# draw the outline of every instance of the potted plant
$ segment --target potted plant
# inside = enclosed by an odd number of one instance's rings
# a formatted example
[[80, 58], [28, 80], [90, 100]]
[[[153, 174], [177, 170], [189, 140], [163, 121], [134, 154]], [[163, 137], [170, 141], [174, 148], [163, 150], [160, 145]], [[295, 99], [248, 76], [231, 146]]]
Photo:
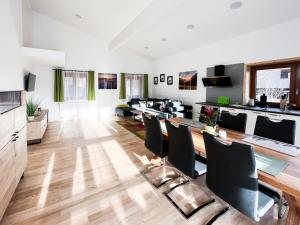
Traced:
[[205, 129], [208, 133], [213, 134], [215, 134], [216, 128], [217, 118], [219, 113], [218, 110], [214, 110], [214, 108], [212, 107], [206, 107], [205, 112], [205, 114], [203, 116], [205, 119], [206, 124]]
[[27, 101], [26, 105], [27, 109], [27, 113], [28, 121], [33, 121], [34, 119], [35, 114], [40, 104], [40, 102], [34, 101], [33, 98], [31, 98]]

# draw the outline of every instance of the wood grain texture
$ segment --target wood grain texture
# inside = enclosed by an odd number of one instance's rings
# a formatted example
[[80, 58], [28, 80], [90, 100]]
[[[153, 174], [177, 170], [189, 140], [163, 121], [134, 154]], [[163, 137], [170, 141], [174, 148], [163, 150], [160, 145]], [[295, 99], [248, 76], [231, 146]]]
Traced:
[[[273, 150], [262, 147], [255, 145], [253, 145], [255, 151], [279, 159], [284, 160], [288, 162], [288, 167], [277, 176], [273, 176], [266, 173], [262, 171], [258, 170], [259, 179], [268, 184], [282, 191], [289, 203], [290, 208], [289, 211], [288, 220], [286, 224], [291, 225], [299, 225], [300, 217], [300, 156], [294, 157], [277, 152]], [[200, 130], [192, 128], [192, 135], [196, 151], [203, 156], [205, 156], [205, 149], [203, 137]], [[234, 141], [249, 144], [241, 140], [249, 135], [221, 128], [227, 131], [227, 141], [230, 142]], [[175, 118], [170, 120], [174, 123], [180, 123], [181, 118]], [[167, 131], [163, 130], [164, 135], [167, 136]], [[161, 123], [165, 123], [162, 120]]]
[[[0, 225], [71, 225], [86, 224], [90, 225], [107, 224], [125, 224], [129, 225], [140, 224], [158, 224], [166, 225], [205, 224], [225, 203], [219, 200], [215, 204], [200, 211], [187, 221], [165, 197], [162, 192], [168, 188], [168, 186], [156, 190], [145, 178], [141, 173], [149, 163], [152, 153], [143, 146], [145, 142], [113, 121], [109, 122], [103, 122], [94, 120], [76, 120], [50, 123], [44, 137], [42, 144], [29, 146], [28, 166], [26, 170], [24, 179], [22, 179]], [[213, 224], [247, 225], [256, 224], [231, 207], [229, 212]], [[184, 193], [180, 188], [178, 194], [175, 198], [179, 199], [197, 191], [197, 187], [203, 192], [210, 193], [204, 184], [206, 180], [202, 177], [192, 182], [198, 186], [193, 189], [187, 188], [188, 193]], [[270, 215], [260, 222], [260, 224], [267, 225], [273, 224], [271, 211]]]

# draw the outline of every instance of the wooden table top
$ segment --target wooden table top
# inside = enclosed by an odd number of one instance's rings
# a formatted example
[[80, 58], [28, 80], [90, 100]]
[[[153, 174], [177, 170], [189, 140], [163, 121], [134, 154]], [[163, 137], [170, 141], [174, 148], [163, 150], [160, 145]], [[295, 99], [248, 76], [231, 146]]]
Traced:
[[[262, 171], [258, 170], [258, 175], [260, 180], [271, 185], [276, 188], [277, 188], [290, 195], [296, 197], [294, 198], [300, 199], [300, 156], [296, 157], [290, 156], [270, 149], [255, 145], [251, 144], [256, 152], [265, 154], [265, 155], [273, 157], [282, 160], [286, 161], [288, 163], [288, 167], [279, 174], [280, 175], [274, 176], [270, 175]], [[200, 155], [205, 156], [205, 151], [204, 140], [200, 130], [196, 128], [191, 128], [195, 149]], [[241, 133], [237, 132], [221, 128], [227, 131], [227, 141], [233, 141], [250, 144], [241, 140], [246, 137], [251, 136]], [[174, 118], [169, 120], [180, 125], [182, 118]], [[166, 130], [162, 129], [163, 135], [167, 136]], [[164, 120], [161, 120], [161, 124], [164, 125]]]

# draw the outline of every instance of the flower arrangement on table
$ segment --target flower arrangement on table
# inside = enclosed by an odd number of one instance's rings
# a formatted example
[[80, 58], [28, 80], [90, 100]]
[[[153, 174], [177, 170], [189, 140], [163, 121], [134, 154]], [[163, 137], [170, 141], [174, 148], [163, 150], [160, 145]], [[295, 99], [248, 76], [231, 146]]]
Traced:
[[213, 134], [215, 133], [217, 121], [218, 120], [219, 110], [216, 108], [208, 106], [206, 106], [203, 113], [201, 111], [201, 117], [203, 118], [203, 122], [205, 122], [206, 123], [205, 130], [210, 133]]

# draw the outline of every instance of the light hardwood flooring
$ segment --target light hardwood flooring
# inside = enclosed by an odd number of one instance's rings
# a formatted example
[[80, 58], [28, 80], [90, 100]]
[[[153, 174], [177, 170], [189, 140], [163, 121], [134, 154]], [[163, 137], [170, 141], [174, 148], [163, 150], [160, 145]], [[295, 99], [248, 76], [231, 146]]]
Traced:
[[[144, 146], [143, 141], [116, 123], [114, 118], [109, 122], [90, 120], [74, 120], [50, 123], [42, 143], [29, 146], [28, 166], [25, 172], [25, 177], [20, 183], [0, 225], [69, 225], [88, 224], [92, 225], [103, 224], [122, 224], [126, 225], [143, 224], [179, 224], [195, 224], [200, 225], [205, 223], [224, 204], [219, 201], [211, 206], [203, 209], [187, 220], [180, 213], [166, 198], [162, 193], [163, 189], [155, 189], [140, 172], [144, 169], [152, 155]], [[213, 224], [256, 224], [247, 218], [231, 208], [229, 212]], [[187, 194], [197, 195], [201, 192], [209, 193], [204, 184], [203, 176], [195, 181], [194, 189], [186, 190]], [[269, 216], [259, 224], [272, 224], [271, 211]], [[187, 195], [180, 192], [178, 196]]]

